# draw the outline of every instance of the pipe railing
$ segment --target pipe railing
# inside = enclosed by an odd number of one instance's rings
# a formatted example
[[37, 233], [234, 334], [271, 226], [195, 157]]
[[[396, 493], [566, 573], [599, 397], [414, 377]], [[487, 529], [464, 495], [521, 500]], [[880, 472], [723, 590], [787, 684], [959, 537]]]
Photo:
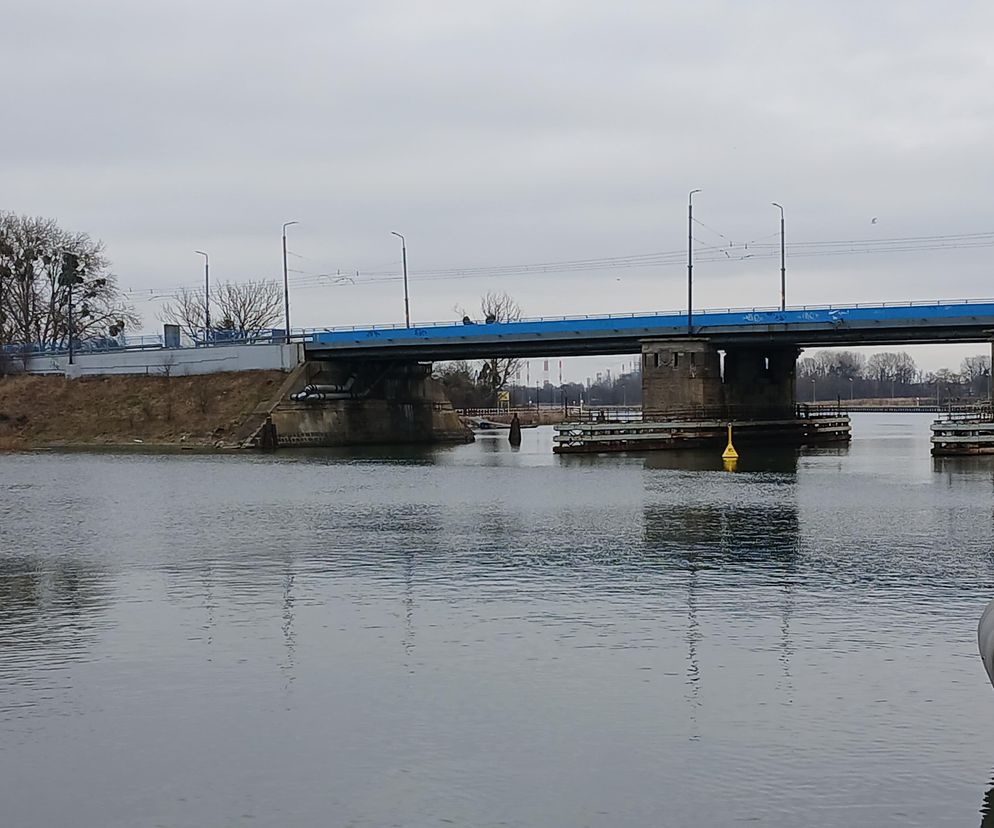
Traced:
[[[856, 303], [840, 305], [836, 304], [814, 304], [789, 306], [784, 310], [777, 306], [737, 307], [694, 309], [694, 315], [737, 313], [768, 313], [781, 314], [794, 312], [927, 307], [949, 305], [994, 304], [994, 298], [984, 299], [917, 300], [901, 302]], [[415, 322], [411, 324], [411, 328], [465, 327], [469, 328], [522, 323], [553, 322], [646, 318], [651, 317], [673, 317], [680, 320], [686, 316], [686, 310], [651, 310], [614, 314], [592, 314], [528, 317], [506, 322], [491, 323], [481, 322], [465, 325], [462, 320], [450, 320]], [[376, 330], [398, 330], [408, 328], [402, 323], [379, 323], [375, 324], [305, 328], [300, 331], [303, 335], [340, 332]]]

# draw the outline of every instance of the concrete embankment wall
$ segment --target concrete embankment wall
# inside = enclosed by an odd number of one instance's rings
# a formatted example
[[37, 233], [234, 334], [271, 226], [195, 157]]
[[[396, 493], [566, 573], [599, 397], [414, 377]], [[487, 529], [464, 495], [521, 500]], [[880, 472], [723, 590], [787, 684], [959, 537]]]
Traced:
[[98, 353], [81, 353], [74, 356], [74, 364], [70, 366], [66, 355], [54, 356], [34, 356], [14, 359], [15, 365], [22, 364], [24, 372], [34, 374], [59, 374], [75, 378], [102, 375], [182, 376], [268, 370], [290, 372], [303, 361], [303, 347], [299, 344], [259, 344], [255, 345], [221, 345], [198, 348], [164, 349], [133, 351], [114, 351]]

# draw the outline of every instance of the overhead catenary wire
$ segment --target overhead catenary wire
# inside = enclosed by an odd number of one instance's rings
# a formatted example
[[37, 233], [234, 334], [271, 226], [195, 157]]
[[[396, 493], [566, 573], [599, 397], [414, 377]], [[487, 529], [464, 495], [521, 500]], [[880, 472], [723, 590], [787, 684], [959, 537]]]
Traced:
[[[427, 268], [410, 272], [410, 279], [420, 281], [485, 278], [495, 279], [544, 274], [563, 274], [610, 270], [684, 266], [686, 250], [681, 250], [506, 265], [475, 266], [456, 268]], [[794, 241], [786, 244], [789, 258], [832, 257], [846, 255], [875, 255], [994, 247], [994, 231], [875, 239], [853, 239], [810, 241]], [[337, 285], [357, 286], [402, 280], [399, 268], [384, 268], [378, 269], [341, 268], [335, 272], [316, 272], [301, 268], [291, 269], [291, 283], [296, 290]], [[748, 242], [725, 245], [708, 244], [695, 237], [695, 263], [724, 263], [771, 258], [779, 255], [779, 246], [776, 242], [764, 243], [763, 239], [777, 235], [772, 234]], [[183, 290], [197, 290], [196, 284], [163, 287], [135, 288], [125, 290], [133, 300], [159, 301], [173, 299]], [[296, 258], [311, 260], [297, 254]]]

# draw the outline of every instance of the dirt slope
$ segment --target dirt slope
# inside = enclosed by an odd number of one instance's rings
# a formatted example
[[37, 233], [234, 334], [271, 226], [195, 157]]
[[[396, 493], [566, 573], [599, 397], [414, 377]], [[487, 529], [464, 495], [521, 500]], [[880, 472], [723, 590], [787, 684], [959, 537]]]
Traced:
[[62, 377], [18, 375], [0, 378], [0, 449], [36, 448], [51, 445], [136, 445], [136, 440], [147, 444], [210, 445], [226, 441], [258, 404], [276, 393], [286, 375], [278, 371], [257, 371], [184, 377], [108, 376], [68, 380]]

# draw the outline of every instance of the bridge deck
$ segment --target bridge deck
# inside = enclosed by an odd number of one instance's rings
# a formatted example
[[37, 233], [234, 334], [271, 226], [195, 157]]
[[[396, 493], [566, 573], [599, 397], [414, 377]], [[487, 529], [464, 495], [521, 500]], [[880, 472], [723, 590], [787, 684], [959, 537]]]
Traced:
[[[308, 332], [305, 346], [309, 355], [317, 357], [405, 358], [427, 360], [514, 356], [530, 357], [638, 353], [641, 339], [687, 335], [686, 312], [677, 311], [616, 316], [585, 316], [486, 324], [433, 323], [429, 325], [340, 329]], [[945, 302], [789, 308], [785, 311], [764, 309], [712, 310], [694, 313], [693, 335], [712, 338], [718, 345], [759, 344], [766, 342], [792, 343], [800, 346], [891, 345], [928, 343], [989, 341], [994, 330], [994, 300], [958, 300]]]

